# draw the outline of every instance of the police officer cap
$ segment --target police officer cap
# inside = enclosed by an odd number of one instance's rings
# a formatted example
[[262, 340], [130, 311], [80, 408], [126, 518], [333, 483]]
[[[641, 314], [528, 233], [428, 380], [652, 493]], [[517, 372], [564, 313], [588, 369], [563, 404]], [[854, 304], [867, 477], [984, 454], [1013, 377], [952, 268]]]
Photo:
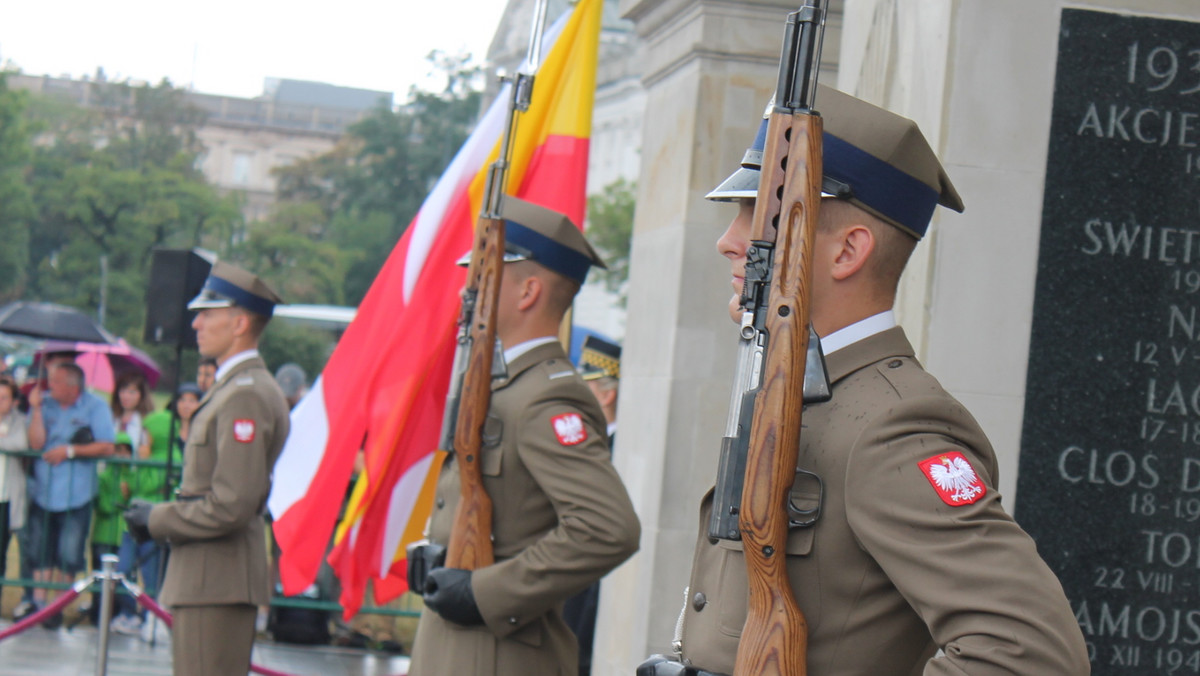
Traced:
[[606, 377], [620, 378], [620, 362], [621, 346], [593, 335], [588, 335], [585, 339], [582, 346], [579, 366], [582, 379], [586, 381], [595, 380]]
[[201, 291], [186, 307], [190, 310], [195, 310], [238, 306], [268, 318], [272, 316], [275, 305], [284, 301], [257, 276], [238, 267], [222, 261], [217, 261], [213, 265]]
[[[934, 210], [938, 203], [962, 213], [963, 203], [932, 149], [913, 121], [834, 89], [819, 84], [815, 107], [823, 118], [824, 193], [845, 200], [920, 239], [925, 233]], [[756, 197], [768, 122], [764, 117], [753, 145], [746, 152], [740, 168], [705, 197], [716, 202]]]
[[[528, 260], [536, 262], [547, 268], [582, 284], [591, 265], [607, 270], [606, 265], [580, 231], [565, 215], [538, 205], [506, 195], [501, 208], [501, 215], [505, 222], [505, 263]], [[470, 251], [456, 263], [467, 266], [470, 257]]]

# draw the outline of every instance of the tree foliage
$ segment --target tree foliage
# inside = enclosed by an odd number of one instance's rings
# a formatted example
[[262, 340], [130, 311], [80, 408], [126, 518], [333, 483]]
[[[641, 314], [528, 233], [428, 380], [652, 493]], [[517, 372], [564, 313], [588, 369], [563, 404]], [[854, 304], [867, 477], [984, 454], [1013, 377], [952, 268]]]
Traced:
[[320, 231], [313, 236], [333, 244], [343, 254], [344, 282], [341, 296], [348, 305], [359, 303], [387, 257], [417, 213], [426, 196], [471, 131], [481, 105], [479, 68], [471, 66], [469, 57], [432, 52], [428, 58], [430, 68], [444, 77], [445, 85], [441, 92], [410, 91], [409, 101], [395, 111], [380, 107], [352, 126], [333, 151], [279, 169], [277, 196], [281, 204], [300, 202], [317, 206], [324, 216]]
[[8, 89], [6, 73], [0, 72], [0, 292], [0, 303], [19, 298], [24, 290], [27, 275], [29, 254], [29, 222], [34, 212], [32, 197], [27, 182], [29, 160], [32, 154], [30, 126], [25, 116], [27, 97], [23, 92]]
[[608, 270], [598, 269], [594, 271], [609, 291], [618, 293], [622, 307], [626, 301], [625, 284], [628, 279], [634, 210], [636, 202], [636, 184], [620, 177], [603, 188], [602, 193], [588, 197], [588, 238], [601, 254], [608, 266]]
[[[101, 70], [90, 83], [86, 107], [50, 96], [10, 90], [0, 72], [0, 286], [0, 301], [19, 298], [57, 302], [103, 315], [105, 328], [137, 345], [141, 339], [152, 248], [206, 248], [259, 274], [290, 303], [358, 304], [432, 187], [467, 137], [481, 109], [480, 74], [467, 57], [434, 53], [429, 56], [429, 69], [444, 76], [442, 92], [411, 91], [407, 102], [395, 110], [379, 107], [352, 126], [331, 151], [276, 169], [276, 205], [262, 221], [245, 222], [238, 194], [223, 194], [200, 173], [198, 159], [204, 150], [198, 136], [205, 114], [189, 104], [187, 93], [166, 83], [140, 86], [107, 81]], [[332, 337], [296, 327], [271, 326], [262, 348], [274, 364], [295, 360], [313, 375], [321, 369]], [[149, 351], [159, 360], [173, 361], [173, 350], [153, 347]]]

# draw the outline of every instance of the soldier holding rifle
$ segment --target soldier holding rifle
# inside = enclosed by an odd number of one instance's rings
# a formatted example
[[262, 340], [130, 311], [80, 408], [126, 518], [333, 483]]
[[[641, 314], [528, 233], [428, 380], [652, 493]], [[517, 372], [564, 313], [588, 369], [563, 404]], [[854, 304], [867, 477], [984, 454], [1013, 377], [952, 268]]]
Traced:
[[505, 228], [504, 258], [496, 315], [496, 335], [503, 347], [503, 366], [493, 369], [491, 392], [478, 460], [483, 486], [493, 505], [490, 529], [495, 562], [472, 570], [436, 566], [419, 580], [412, 562], [436, 559], [425, 554], [449, 544], [460, 500], [460, 452], [449, 456], [442, 468], [428, 534], [431, 544], [409, 552], [410, 587], [424, 591], [425, 604], [414, 645], [410, 676], [477, 674], [513, 675], [542, 674], [573, 675], [577, 673], [577, 643], [562, 617], [563, 602], [627, 559], [637, 548], [641, 529], [626, 492], [610, 460], [604, 416], [596, 400], [569, 361], [557, 338], [558, 328], [591, 265], [604, 265], [581, 233], [564, 215], [506, 196], [501, 209]]
[[[823, 188], [812, 256], [811, 324], [821, 339], [833, 399], [804, 406], [796, 479], [788, 500], [807, 511], [786, 533], [786, 566], [794, 597], [807, 622], [807, 672], [810, 676], [948, 674], [1088, 674], [1089, 664], [1084, 641], [1060, 584], [1039, 556], [1034, 543], [1001, 507], [995, 453], [977, 422], [921, 365], [892, 311], [898, 280], [938, 204], [961, 212], [963, 202], [914, 122], [832, 89], [819, 88], [814, 103], [824, 122]], [[741, 542], [710, 538], [707, 531], [713, 500], [711, 492], [701, 504], [701, 525], [675, 659], [683, 661], [644, 665], [642, 673], [732, 674], [747, 610], [747, 568]], [[738, 214], [718, 242], [718, 251], [730, 261], [735, 292], [729, 307], [735, 321], [742, 321], [742, 291], [763, 153], [762, 132], [740, 168], [707, 197], [738, 204]]]

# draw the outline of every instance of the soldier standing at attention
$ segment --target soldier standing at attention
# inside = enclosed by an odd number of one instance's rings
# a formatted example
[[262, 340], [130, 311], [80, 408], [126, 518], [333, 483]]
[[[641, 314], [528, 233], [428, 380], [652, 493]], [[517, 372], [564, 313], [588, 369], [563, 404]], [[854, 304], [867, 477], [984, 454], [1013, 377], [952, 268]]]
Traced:
[[[410, 676], [454, 675], [573, 676], [577, 673], [577, 642], [562, 618], [563, 602], [620, 564], [638, 548], [640, 526], [624, 487], [610, 461], [605, 419], [594, 397], [571, 364], [557, 338], [560, 323], [591, 265], [604, 265], [575, 225], [559, 213], [510, 197], [504, 200], [502, 214], [506, 223], [505, 262], [498, 294], [497, 335], [504, 348], [505, 375], [493, 378], [490, 405], [483, 431], [480, 464], [484, 486], [493, 503], [492, 530], [495, 564], [472, 571], [436, 567], [423, 583], [415, 579], [410, 566], [410, 584], [424, 590], [425, 607], [415, 637]], [[442, 466], [428, 536], [434, 545], [447, 545], [460, 495], [458, 466], [452, 454]]]
[[[824, 190], [814, 248], [811, 321], [822, 342], [833, 395], [831, 401], [805, 406], [798, 466], [822, 479], [820, 515], [813, 524], [788, 531], [787, 566], [794, 595], [808, 622], [808, 676], [868, 676], [1046, 674], [1072, 676], [1089, 673], [1089, 661], [1082, 634], [1058, 580], [1039, 556], [1034, 542], [1001, 507], [995, 454], [978, 423], [920, 364], [892, 312], [898, 279], [938, 204], [961, 211], [963, 202], [914, 122], [842, 93], [820, 87], [815, 106], [824, 119]], [[688, 674], [731, 674], [747, 610], [747, 573], [740, 543], [707, 538], [711, 492], [702, 500], [700, 525], [677, 656], [689, 667]], [[739, 300], [761, 161], [761, 146], [749, 150], [741, 168], [709, 195], [709, 199], [737, 202], [739, 212], [717, 245], [732, 265], [731, 315], [740, 320]], [[678, 673], [678, 663], [646, 665], [641, 673]]]
[[180, 676], [226, 676], [249, 672], [258, 606], [269, 604], [270, 590], [262, 513], [271, 485], [271, 473], [289, 431], [289, 412], [284, 396], [257, 351], [258, 341], [280, 298], [255, 275], [219, 260], [213, 267], [201, 293], [187, 307], [198, 312], [193, 322], [201, 355], [217, 359], [215, 381], [192, 418], [185, 450], [182, 482], [176, 501], [156, 504], [134, 501], [125, 516], [133, 534], [171, 543], [171, 555], [159, 598], [174, 614], [172, 646], [174, 673]]

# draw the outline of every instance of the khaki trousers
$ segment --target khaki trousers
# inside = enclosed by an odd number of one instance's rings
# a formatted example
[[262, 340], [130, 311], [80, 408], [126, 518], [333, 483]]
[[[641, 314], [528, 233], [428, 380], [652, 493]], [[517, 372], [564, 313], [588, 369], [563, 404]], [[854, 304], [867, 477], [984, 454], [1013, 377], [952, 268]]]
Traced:
[[171, 635], [174, 676], [241, 676], [249, 672], [252, 648], [255, 636], [256, 606], [247, 604], [204, 606], [172, 606], [173, 624]]

